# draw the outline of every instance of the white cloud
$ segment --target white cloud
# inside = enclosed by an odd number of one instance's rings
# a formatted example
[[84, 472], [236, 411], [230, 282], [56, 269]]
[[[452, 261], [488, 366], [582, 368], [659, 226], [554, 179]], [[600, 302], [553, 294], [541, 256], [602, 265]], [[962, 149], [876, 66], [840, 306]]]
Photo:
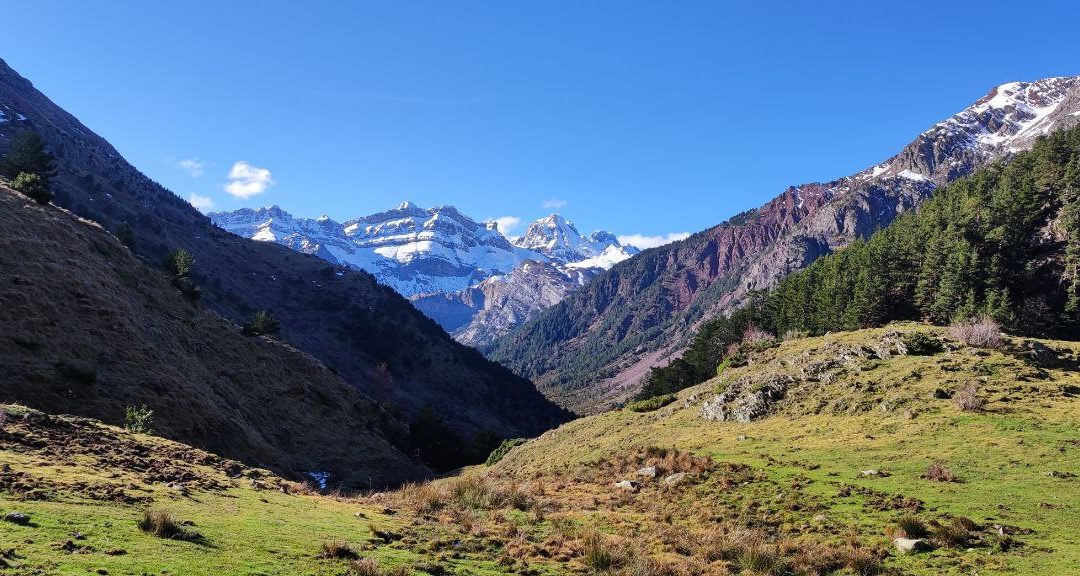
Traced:
[[187, 171], [193, 178], [201, 177], [207, 164], [197, 158], [190, 158], [179, 161], [176, 165], [180, 168]]
[[521, 223], [521, 218], [514, 216], [501, 216], [503, 217], [491, 218], [487, 221], [496, 223], [498, 227], [498, 231], [508, 238], [511, 237], [512, 233]]
[[679, 232], [677, 233], [670, 233], [665, 236], [647, 236], [639, 234], [621, 235], [617, 237], [618, 241], [622, 244], [632, 246], [641, 249], [651, 248], [663, 245], [672, 242], [684, 239], [691, 235], [687, 232]]
[[546, 200], [542, 203], [543, 208], [548, 209], [558, 209], [566, 206], [569, 203], [565, 200], [553, 198]]
[[195, 193], [191, 193], [187, 201], [194, 207], [200, 211], [204, 212], [212, 208], [216, 205], [211, 198], [207, 196], [203, 196]]
[[245, 199], [264, 193], [267, 189], [275, 183], [269, 169], [257, 167], [245, 161], [237, 161], [230, 170], [228, 177], [230, 181], [223, 188], [228, 194]]

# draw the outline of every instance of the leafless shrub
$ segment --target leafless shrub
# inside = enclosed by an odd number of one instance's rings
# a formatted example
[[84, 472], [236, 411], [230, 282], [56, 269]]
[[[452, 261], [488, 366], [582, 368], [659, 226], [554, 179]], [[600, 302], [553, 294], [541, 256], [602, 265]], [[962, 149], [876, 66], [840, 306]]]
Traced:
[[977, 386], [971, 382], [961, 387], [953, 394], [952, 399], [953, 404], [958, 410], [966, 412], [979, 411], [984, 406], [985, 402], [983, 398], [979, 395]]
[[742, 342], [748, 344], [754, 344], [767, 341], [775, 340], [775, 335], [752, 324], [750, 324], [743, 333]]
[[1000, 325], [990, 317], [985, 315], [967, 321], [954, 323], [949, 326], [948, 332], [950, 337], [971, 346], [997, 349], [1003, 344], [1002, 331]]
[[922, 476], [923, 479], [942, 482], [958, 482], [962, 481], [942, 462], [934, 461]]

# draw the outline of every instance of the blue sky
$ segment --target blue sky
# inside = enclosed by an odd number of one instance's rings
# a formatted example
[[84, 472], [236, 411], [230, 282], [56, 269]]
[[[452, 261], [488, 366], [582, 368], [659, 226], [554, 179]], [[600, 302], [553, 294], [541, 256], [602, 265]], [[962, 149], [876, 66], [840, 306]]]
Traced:
[[0, 55], [40, 89], [113, 143], [136, 166], [183, 197], [208, 198], [217, 210], [277, 204], [301, 216], [329, 215], [339, 220], [383, 210], [407, 198], [424, 206], [452, 203], [474, 218], [508, 217], [526, 222], [557, 209], [587, 231], [601, 227], [622, 235], [659, 236], [701, 230], [769, 199], [790, 185], [839, 177], [883, 160], [926, 128], [1007, 81], [1080, 73], [1080, 43], [1075, 32], [1080, 10], [1074, 3], [918, 2], [593, 2], [580, 0], [383, 2], [173, 1], [0, 0], [5, 25]]

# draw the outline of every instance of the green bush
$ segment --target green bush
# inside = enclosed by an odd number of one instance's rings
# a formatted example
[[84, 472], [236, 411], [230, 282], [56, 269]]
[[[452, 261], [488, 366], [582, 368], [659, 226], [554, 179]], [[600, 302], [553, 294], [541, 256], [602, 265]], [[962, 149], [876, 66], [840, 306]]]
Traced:
[[635, 412], [647, 412], [654, 411], [675, 401], [677, 397], [676, 394], [666, 394], [655, 396], [645, 399], [634, 401], [627, 405], [628, 409]]
[[247, 336], [274, 335], [280, 330], [280, 324], [272, 315], [269, 311], [257, 311], [252, 316], [242, 329], [242, 333]]
[[917, 331], [906, 333], [903, 337], [903, 342], [907, 350], [907, 355], [932, 355], [942, 351], [943, 347], [942, 343], [936, 337], [929, 333]]
[[191, 253], [184, 249], [177, 249], [168, 256], [165, 262], [166, 269], [172, 279], [174, 285], [187, 297], [193, 300], [198, 299], [201, 295], [201, 289], [194, 281], [191, 276], [195, 269], [195, 258]]
[[497, 448], [490, 453], [485, 463], [486, 466], [491, 466], [497, 463], [514, 447], [524, 444], [528, 440], [524, 438], [513, 438], [504, 440]]
[[53, 193], [49, 189], [45, 180], [36, 174], [23, 172], [17, 175], [12, 184], [12, 188], [30, 198], [40, 204], [46, 204], [50, 202], [53, 197]]
[[130, 432], [148, 434], [153, 434], [153, 411], [144, 404], [137, 407], [127, 406], [125, 410], [124, 428]]

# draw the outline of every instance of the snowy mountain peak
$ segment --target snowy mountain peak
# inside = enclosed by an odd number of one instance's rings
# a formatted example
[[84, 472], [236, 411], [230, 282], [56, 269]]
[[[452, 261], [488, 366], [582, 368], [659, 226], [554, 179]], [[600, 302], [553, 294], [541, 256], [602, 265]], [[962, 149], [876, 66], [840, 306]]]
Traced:
[[[551, 214], [530, 224], [525, 233], [514, 242], [516, 246], [539, 252], [555, 260], [566, 263], [580, 262], [588, 260], [594, 266], [609, 267], [615, 263], [637, 252], [637, 250], [630, 247], [623, 247], [612, 234], [602, 231], [593, 232], [588, 238], [581, 235], [572, 222], [557, 214]], [[600, 255], [604, 258], [596, 260]]]

